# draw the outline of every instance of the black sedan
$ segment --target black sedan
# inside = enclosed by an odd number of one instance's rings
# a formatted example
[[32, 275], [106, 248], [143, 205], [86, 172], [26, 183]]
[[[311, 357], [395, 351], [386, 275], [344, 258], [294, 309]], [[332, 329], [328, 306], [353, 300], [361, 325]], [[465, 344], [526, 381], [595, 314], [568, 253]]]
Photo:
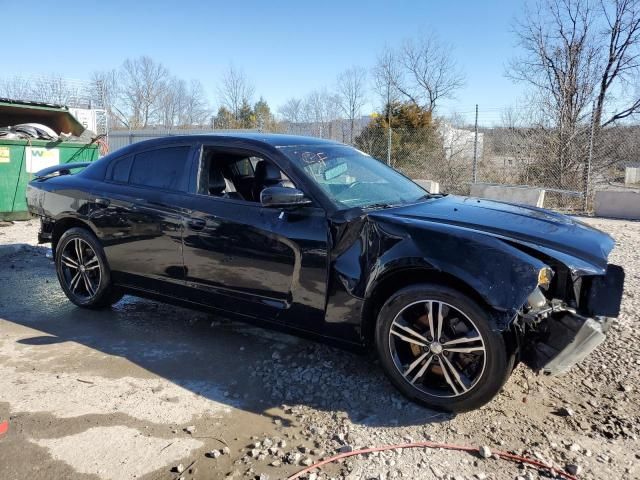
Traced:
[[204, 308], [347, 346], [375, 350], [386, 373], [403, 394], [432, 408], [462, 411], [480, 407], [498, 393], [518, 361], [548, 373], [563, 373], [602, 342], [611, 319], [619, 314], [624, 274], [620, 267], [606, 263], [614, 242], [609, 236], [567, 216], [536, 208], [428, 192], [383, 163], [349, 146], [312, 138], [262, 134], [176, 136], [138, 143], [114, 152], [93, 163], [53, 167], [38, 173], [27, 189], [29, 210], [41, 218], [40, 242], [51, 242], [60, 285], [72, 303], [85, 308], [109, 307], [126, 293], [198, 308]]

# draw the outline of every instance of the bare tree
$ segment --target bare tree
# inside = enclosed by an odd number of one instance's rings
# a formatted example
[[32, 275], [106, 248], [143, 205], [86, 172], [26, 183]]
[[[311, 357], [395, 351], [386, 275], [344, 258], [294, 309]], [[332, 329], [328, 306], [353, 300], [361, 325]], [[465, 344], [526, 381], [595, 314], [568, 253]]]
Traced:
[[243, 71], [230, 65], [224, 74], [218, 90], [221, 104], [225, 106], [232, 114], [237, 122], [240, 120], [240, 114], [243, 104], [248, 104], [252, 103], [252, 99], [254, 92], [254, 87], [248, 79]]
[[127, 59], [123, 64], [119, 76], [119, 102], [128, 120], [127, 122], [131, 128], [145, 128], [154, 122], [160, 109], [162, 98], [166, 93], [169, 77], [169, 72], [163, 65], [146, 56], [135, 59]]
[[92, 78], [93, 88], [100, 92], [112, 126], [130, 128], [143, 128], [152, 124], [160, 124], [167, 128], [181, 127], [207, 124], [210, 112], [204, 89], [199, 81], [193, 79], [188, 85], [185, 80], [169, 76], [168, 71], [158, 64], [144, 68], [133, 65], [143, 59], [129, 60], [118, 70], [94, 72]]
[[[639, 0], [601, 0], [602, 18], [606, 19], [606, 25], [603, 31], [604, 43], [603, 48], [599, 50], [603, 58], [601, 59], [594, 115], [594, 122], [598, 127], [610, 124], [618, 120], [635, 114], [640, 111], [640, 92], [638, 83], [632, 86], [631, 82], [637, 82], [640, 71], [640, 4]], [[607, 119], [603, 120], [607, 104], [614, 89], [623, 91], [629, 86], [634, 90]]]
[[395, 87], [413, 103], [429, 111], [434, 111], [441, 100], [448, 98], [452, 98], [457, 90], [464, 86], [465, 78], [454, 60], [451, 47], [443, 43], [433, 34], [429, 34], [413, 39], [409, 39], [404, 42], [399, 54], [399, 60], [405, 75], [395, 77], [396, 81]]
[[349, 122], [349, 142], [353, 143], [356, 119], [360, 116], [361, 110], [366, 102], [366, 72], [363, 68], [355, 66], [346, 70], [339, 75], [337, 81], [337, 95], [340, 108], [347, 118]]
[[187, 93], [186, 82], [180, 78], [173, 77], [167, 81], [164, 90], [159, 107], [160, 121], [165, 128], [170, 129], [181, 124], [183, 117], [184, 107], [184, 103]]
[[120, 94], [119, 87], [119, 74], [117, 70], [114, 69], [105, 71], [97, 71], [92, 74], [91, 81], [96, 92], [107, 112], [110, 126], [123, 126], [126, 128], [130, 128], [128, 115], [120, 109], [118, 102]]
[[0, 97], [16, 100], [30, 100], [31, 89], [29, 81], [27, 79], [20, 77], [13, 77], [0, 80]]
[[77, 99], [82, 96], [81, 87], [77, 84], [71, 82], [59, 76], [55, 75], [53, 76], [38, 77], [32, 80], [31, 85], [31, 99], [61, 105], [77, 104]]
[[200, 126], [206, 124], [211, 114], [209, 105], [204, 88], [201, 82], [197, 80], [191, 80], [183, 102], [183, 107], [179, 121], [181, 126]]
[[278, 113], [283, 120], [292, 124], [300, 123], [302, 120], [303, 100], [296, 98], [290, 98], [278, 109]]
[[64, 78], [58, 75], [46, 75], [26, 78], [17, 76], [0, 81], [0, 96], [17, 100], [21, 100], [42, 102], [60, 105], [70, 105], [78, 107], [81, 102], [88, 103], [89, 93], [86, 89], [90, 86], [85, 82], [77, 81]]
[[516, 80], [530, 84], [538, 93], [537, 99], [542, 101], [546, 104], [543, 109], [551, 115], [551, 124], [557, 124], [561, 130], [571, 130], [581, 119], [585, 108], [589, 105], [594, 86], [593, 80], [597, 61], [597, 49], [591, 40], [589, 34], [592, 13], [590, 2], [582, 0], [540, 0], [536, 5], [534, 11], [527, 9], [524, 21], [520, 22], [517, 33], [520, 45], [524, 52], [523, 56], [514, 60], [510, 66], [509, 75]]
[[534, 10], [527, 8], [524, 19], [518, 26], [517, 36], [524, 55], [511, 63], [509, 73], [512, 78], [530, 85], [534, 91], [533, 98], [542, 114], [539, 130], [546, 130], [547, 134], [543, 136], [545, 147], [544, 155], [537, 160], [541, 168], [548, 170], [550, 182], [557, 188], [575, 190], [579, 188], [578, 180], [581, 176], [578, 171], [585, 157], [585, 144], [580, 136], [584, 132], [585, 122], [588, 118], [588, 109], [594, 89], [595, 70], [597, 66], [597, 48], [590, 35], [592, 19], [592, 3], [587, 0], [537, 0]]
[[[543, 120], [538, 127], [547, 130], [544, 155], [545, 169], [555, 169], [558, 188], [579, 189], [589, 148], [590, 119], [593, 123], [595, 137], [607, 125], [640, 112], [640, 93], [636, 87], [640, 72], [640, 0], [538, 0], [528, 6], [523, 19], [516, 24], [516, 32], [524, 54], [511, 62], [508, 73], [511, 77], [532, 87], [533, 97]], [[606, 168], [610, 163], [596, 149], [592, 166]]]
[[325, 138], [332, 138], [332, 122], [338, 118], [340, 109], [338, 97], [331, 94], [325, 89], [320, 90], [315, 90], [309, 93], [305, 98], [302, 112], [303, 120], [317, 129], [316, 135]]
[[389, 47], [386, 47], [378, 56], [372, 72], [374, 84], [374, 89], [377, 93], [382, 101], [382, 111], [384, 111], [386, 116], [387, 134], [387, 145], [386, 152], [388, 165], [392, 165], [392, 122], [393, 110], [392, 105], [397, 102], [400, 95], [398, 87], [402, 80], [402, 72], [400, 67], [397, 53]]
[[386, 47], [377, 58], [376, 64], [373, 68], [372, 73], [374, 85], [374, 89], [381, 99], [383, 104], [383, 109], [398, 100], [399, 94], [397, 87], [401, 82], [402, 74], [398, 59], [397, 53], [388, 47]]
[[210, 114], [203, 86], [198, 80], [192, 80], [188, 86], [185, 80], [177, 78], [172, 78], [168, 83], [163, 99], [161, 108], [163, 119], [163, 125], [168, 128], [177, 127], [185, 128], [206, 124]]
[[597, 127], [605, 126], [618, 120], [640, 112], [640, 97], [637, 83], [640, 72], [640, 0], [537, 0], [533, 9], [528, 8], [524, 19], [517, 24], [517, 34], [525, 55], [512, 61], [508, 73], [512, 78], [529, 84], [553, 102], [553, 111], [562, 123], [570, 119], [579, 119], [594, 101], [594, 119]]

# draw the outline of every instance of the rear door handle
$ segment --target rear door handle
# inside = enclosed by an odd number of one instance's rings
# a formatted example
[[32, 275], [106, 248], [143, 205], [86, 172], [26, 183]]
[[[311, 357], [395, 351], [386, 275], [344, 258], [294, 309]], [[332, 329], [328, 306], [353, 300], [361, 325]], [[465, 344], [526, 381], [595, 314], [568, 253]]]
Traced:
[[187, 220], [187, 226], [193, 230], [202, 230], [204, 229], [206, 225], [206, 221], [202, 219], [193, 219], [193, 218]]

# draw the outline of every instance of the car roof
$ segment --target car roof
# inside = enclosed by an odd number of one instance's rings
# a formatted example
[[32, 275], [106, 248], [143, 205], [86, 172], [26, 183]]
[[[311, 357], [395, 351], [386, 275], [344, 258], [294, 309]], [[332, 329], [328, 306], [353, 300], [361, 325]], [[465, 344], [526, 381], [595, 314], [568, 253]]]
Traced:
[[340, 143], [333, 140], [329, 140], [316, 137], [298, 135], [278, 134], [255, 132], [240, 132], [238, 133], [216, 133], [201, 135], [201, 137], [209, 138], [212, 137], [224, 137], [232, 139], [245, 139], [265, 143], [275, 147], [305, 145], [328, 144], [335, 144]]
[[182, 135], [178, 133], [133, 143], [118, 149], [103, 157], [86, 168], [80, 175], [98, 179], [103, 178], [106, 171], [106, 166], [112, 159], [138, 153], [147, 149], [166, 146], [191, 144], [219, 139], [222, 146], [243, 148], [258, 147], [267, 147], [273, 149], [287, 146], [344, 145], [338, 142], [314, 137], [295, 135], [275, 134], [256, 132], [214, 132], [203, 134], [192, 134]]
[[182, 143], [189, 143], [212, 140], [223, 140], [231, 145], [236, 141], [240, 142], [244, 141], [250, 144], [261, 144], [276, 147], [307, 145], [340, 145], [336, 141], [313, 137], [295, 135], [277, 134], [254, 132], [191, 134], [186, 135], [174, 134], [134, 143], [119, 150], [123, 152], [126, 150], [132, 151], [150, 147]]

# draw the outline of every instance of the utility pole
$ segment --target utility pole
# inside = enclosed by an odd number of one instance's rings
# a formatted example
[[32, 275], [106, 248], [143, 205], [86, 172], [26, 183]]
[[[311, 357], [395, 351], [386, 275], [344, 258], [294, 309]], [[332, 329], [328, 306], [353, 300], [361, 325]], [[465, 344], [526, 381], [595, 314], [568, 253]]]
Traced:
[[474, 140], [473, 164], [472, 171], [472, 179], [474, 184], [477, 183], [477, 158], [478, 136], [478, 103], [475, 106], [475, 117]]
[[588, 153], [587, 162], [585, 166], [584, 176], [583, 199], [583, 209], [586, 214], [588, 209], [589, 191], [591, 177], [591, 168], [593, 153], [594, 142], [595, 128], [595, 118], [596, 102], [594, 101], [592, 109], [591, 129], [589, 143], [589, 149]]
[[387, 156], [387, 163], [390, 167], [391, 165], [391, 156], [392, 140], [391, 117], [391, 105], [389, 101], [387, 104], [387, 113], [388, 129], [388, 133]]
[[388, 135], [387, 156], [387, 163], [390, 167], [391, 165], [391, 155], [392, 137], [392, 133], [391, 126], [389, 123], [388, 130]]

